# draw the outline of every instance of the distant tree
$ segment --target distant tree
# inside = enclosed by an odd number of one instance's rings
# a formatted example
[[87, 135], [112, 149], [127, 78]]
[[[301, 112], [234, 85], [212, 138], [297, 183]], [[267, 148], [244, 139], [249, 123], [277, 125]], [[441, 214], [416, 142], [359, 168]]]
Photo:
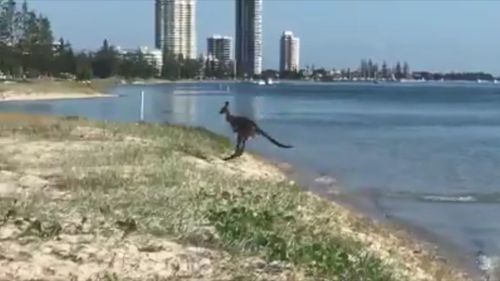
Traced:
[[165, 52], [163, 58], [163, 62], [162, 77], [163, 77], [170, 80], [176, 80], [180, 79], [180, 64], [175, 55], [168, 52]]
[[26, 41], [26, 37], [28, 32], [30, 12], [28, 8], [28, 4], [27, 4], [26, 0], [24, 0], [20, 11], [18, 11], [16, 15], [17, 21], [17, 25], [19, 41], [19, 44], [22, 45], [22, 43]]
[[75, 59], [75, 66], [75, 70], [76, 78], [79, 80], [89, 80], [93, 78], [92, 61], [92, 57], [89, 55], [82, 52], [77, 55]]
[[361, 59], [360, 70], [361, 77], [366, 78], [368, 77], [369, 73], [368, 64], [366, 60], [364, 58], [362, 61]]
[[69, 73], [73, 74], [76, 73], [76, 59], [70, 43], [61, 38], [59, 42], [58, 46], [54, 53], [55, 59], [54, 57], [55, 69], [58, 74], [64, 73]]
[[381, 74], [383, 78], [388, 79], [390, 75], [389, 74], [389, 70], [385, 61], [384, 61], [382, 65]]
[[400, 62], [397, 62], [394, 73], [395, 74], [395, 78], [399, 80], [403, 78], [403, 75], [401, 66]]
[[195, 59], [188, 59], [180, 58], [180, 68], [181, 78], [184, 79], [192, 79], [198, 77], [200, 73], [200, 69], [202, 68], [202, 63]]
[[367, 64], [367, 75], [365, 77], [373, 78], [374, 76], [374, 74], [373, 63], [371, 59], [370, 58]]
[[352, 72], [350, 68], [347, 68], [346, 73], [346, 78], [350, 79], [354, 78], [352, 76]]
[[205, 62], [204, 69], [205, 73], [205, 77], [211, 78], [215, 78], [216, 76], [216, 69], [218, 66], [218, 65], [217, 61], [208, 59]]
[[105, 39], [102, 46], [99, 51], [95, 54], [94, 59], [92, 65], [94, 75], [100, 78], [107, 78], [113, 76], [117, 73], [118, 65], [118, 55], [114, 48], [110, 46], [107, 40]]
[[[41, 75], [56, 76], [71, 77], [75, 76], [79, 79], [90, 79], [95, 75], [102, 78], [109, 77], [117, 74], [120, 66], [124, 64], [116, 51], [105, 40], [102, 47], [95, 53], [83, 53], [75, 54], [70, 43], [61, 38], [58, 44], [54, 46], [54, 39], [50, 22], [48, 18], [29, 9], [28, 5], [26, 0], [19, 7], [14, 0], [0, 0], [0, 72], [17, 77], [37, 77]], [[138, 55], [134, 60], [126, 61], [132, 68], [130, 75], [141, 77], [149, 77], [156, 74], [156, 70], [143, 55]], [[192, 76], [195, 63], [186, 62], [183, 70], [186, 76]], [[180, 78], [180, 67], [177, 72]]]
[[402, 75], [405, 78], [409, 78], [410, 76], [410, 70], [409, 66], [407, 62], [404, 62], [403, 66]]
[[123, 57], [120, 61], [118, 69], [118, 75], [119, 75], [127, 79], [138, 77], [145, 79], [150, 78], [156, 76], [157, 72], [156, 67], [152, 63], [148, 61], [143, 53], [139, 49], [133, 53], [128, 54]]
[[[281, 76], [280, 75], [279, 71], [271, 69], [267, 69], [261, 72], [263, 73], [261, 74], [262, 78], [267, 79], [271, 78], [272, 79], [276, 79]], [[282, 75], [284, 74], [288, 74], [290, 78], [290, 76], [294, 75], [295, 72], [290, 72], [291, 71], [287, 72], [283, 72]]]
[[304, 71], [284, 71], [280, 73], [280, 78], [283, 79], [288, 79], [292, 80], [303, 79], [304, 77]]
[[16, 2], [13, 0], [4, 0], [0, 2], [0, 42], [9, 46], [12, 46], [16, 44], [15, 40], [16, 30]]

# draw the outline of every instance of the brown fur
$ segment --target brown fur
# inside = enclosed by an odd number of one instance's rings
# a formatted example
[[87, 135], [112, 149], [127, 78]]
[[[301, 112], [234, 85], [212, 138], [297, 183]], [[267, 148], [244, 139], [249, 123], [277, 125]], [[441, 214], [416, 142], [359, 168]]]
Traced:
[[224, 105], [221, 109], [219, 113], [221, 114], [225, 114], [225, 118], [227, 122], [231, 125], [232, 129], [237, 135], [237, 142], [236, 146], [235, 151], [231, 156], [225, 158], [224, 160], [229, 160], [240, 156], [244, 153], [245, 145], [247, 140], [254, 137], [259, 134], [265, 137], [273, 143], [278, 146], [284, 148], [292, 148], [292, 146], [282, 144], [277, 141], [271, 137], [265, 132], [259, 128], [257, 124], [253, 121], [245, 117], [232, 115], [229, 109], [229, 102], [226, 101]]

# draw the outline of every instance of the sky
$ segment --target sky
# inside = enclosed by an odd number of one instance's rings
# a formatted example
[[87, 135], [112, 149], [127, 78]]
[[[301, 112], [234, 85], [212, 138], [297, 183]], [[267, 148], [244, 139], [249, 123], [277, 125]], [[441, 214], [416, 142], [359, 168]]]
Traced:
[[[380, 63], [384, 60], [393, 65], [398, 61], [408, 61], [412, 70], [449, 71], [485, 71], [500, 75], [500, 1], [494, 0], [442, 0], [379, 0], [263, 0], [264, 68], [278, 68], [279, 58], [279, 37], [284, 30], [290, 30], [301, 39], [301, 68], [311, 64], [317, 67], [337, 68], [358, 67], [362, 58], [369, 58]], [[56, 38], [63, 37], [71, 42], [75, 48], [97, 49], [106, 37], [112, 44], [128, 48], [154, 45], [154, 0], [27, 0], [30, 7], [50, 18]], [[234, 0], [197, 0], [197, 27], [198, 53], [206, 52], [206, 38], [213, 34], [234, 36]]]

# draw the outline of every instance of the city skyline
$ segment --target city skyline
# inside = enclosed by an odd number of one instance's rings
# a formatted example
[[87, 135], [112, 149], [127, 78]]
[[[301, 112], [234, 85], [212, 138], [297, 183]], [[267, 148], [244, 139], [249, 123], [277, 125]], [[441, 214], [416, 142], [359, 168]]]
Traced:
[[[301, 66], [311, 65], [340, 68], [357, 67], [361, 58], [369, 57], [377, 61], [386, 61], [390, 64], [405, 60], [411, 63], [414, 70], [445, 71], [485, 71], [500, 75], [500, 65], [496, 59], [496, 53], [500, 46], [500, 36], [496, 36], [496, 27], [500, 25], [500, 18], [493, 12], [500, 10], [500, 1], [379, 1], [375, 2], [361, 1], [304, 1], [264, 1], [263, 29], [264, 52], [263, 68], [277, 68], [279, 64], [279, 46], [276, 42], [283, 30], [292, 30], [302, 39]], [[56, 36], [70, 40], [77, 49], [85, 48], [94, 49], [99, 47], [105, 37], [114, 44], [129, 47], [154, 44], [154, 29], [151, 22], [154, 17], [154, 9], [151, 1], [99, 1], [99, 9], [94, 1], [64, 1], [56, 0], [28, 1], [31, 6], [51, 19]], [[205, 50], [205, 39], [214, 33], [234, 35], [234, 1], [222, 0], [198, 1], [197, 10], [198, 50]], [[93, 19], [91, 23], [87, 23], [89, 16]], [[115, 13], [118, 5], [120, 13]]]

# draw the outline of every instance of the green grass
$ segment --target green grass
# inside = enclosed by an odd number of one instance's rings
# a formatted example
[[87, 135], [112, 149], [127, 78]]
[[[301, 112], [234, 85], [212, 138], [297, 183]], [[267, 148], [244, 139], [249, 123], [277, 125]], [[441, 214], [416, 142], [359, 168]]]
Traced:
[[[201, 129], [166, 125], [151, 125], [96, 123], [83, 120], [48, 120], [34, 124], [13, 119], [2, 123], [3, 135], [12, 134], [29, 139], [43, 139], [58, 142], [69, 141], [81, 141], [71, 133], [76, 126], [87, 126], [105, 129], [106, 133], [99, 141], [86, 143], [87, 151], [62, 154], [60, 164], [64, 171], [57, 180], [57, 188], [71, 192], [71, 199], [58, 201], [35, 195], [15, 205], [8, 201], [0, 201], [0, 217], [11, 210], [17, 218], [31, 218], [29, 230], [26, 234], [44, 239], [53, 237], [64, 231], [65, 221], [74, 217], [86, 222], [91, 232], [106, 235], [152, 234], [159, 237], [167, 237], [183, 243], [228, 251], [235, 256], [258, 256], [269, 262], [277, 261], [286, 263], [306, 272], [311, 280], [357, 280], [390, 281], [394, 279], [389, 268], [378, 258], [367, 253], [360, 244], [336, 234], [329, 222], [335, 220], [334, 215], [326, 218], [316, 211], [324, 209], [327, 204], [319, 206], [296, 185], [260, 180], [247, 180], [237, 176], [230, 176], [215, 168], [198, 169], [180, 159], [180, 155], [188, 155], [203, 159], [219, 158], [232, 150], [228, 140]], [[127, 142], [127, 136], [138, 138], [147, 142]], [[245, 280], [247, 272], [235, 272], [234, 276], [242, 275]], [[152, 246], [142, 251], [158, 251]]]

